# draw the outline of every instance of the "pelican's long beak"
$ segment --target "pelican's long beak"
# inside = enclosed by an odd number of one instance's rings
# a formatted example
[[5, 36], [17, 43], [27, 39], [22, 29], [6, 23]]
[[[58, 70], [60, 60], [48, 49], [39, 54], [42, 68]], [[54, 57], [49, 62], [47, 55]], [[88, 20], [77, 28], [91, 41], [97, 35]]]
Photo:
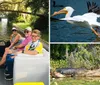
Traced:
[[60, 14], [67, 14], [68, 12], [66, 9], [66, 8], [63, 9], [57, 12], [53, 12], [55, 13], [50, 16], [54, 16]]

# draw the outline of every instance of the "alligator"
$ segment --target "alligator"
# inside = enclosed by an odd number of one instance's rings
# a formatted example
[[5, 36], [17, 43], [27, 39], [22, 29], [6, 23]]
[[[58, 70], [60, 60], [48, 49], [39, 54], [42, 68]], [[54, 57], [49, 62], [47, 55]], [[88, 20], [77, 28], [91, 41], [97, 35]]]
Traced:
[[75, 75], [82, 74], [82, 73], [87, 71], [87, 69], [83, 68], [58, 68], [57, 67], [56, 72], [62, 73], [60, 74], [71, 75], [71, 77], [74, 77]]

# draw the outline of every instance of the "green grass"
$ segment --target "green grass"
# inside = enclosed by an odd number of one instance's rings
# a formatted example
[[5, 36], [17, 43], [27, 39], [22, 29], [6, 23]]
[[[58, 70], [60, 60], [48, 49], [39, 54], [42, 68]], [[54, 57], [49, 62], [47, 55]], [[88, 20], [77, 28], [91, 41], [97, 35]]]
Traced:
[[60, 80], [62, 79], [56, 79], [51, 81], [50, 84], [51, 85], [100, 85], [100, 80], [93, 80], [81, 79], [77, 79], [67, 78], [63, 78], [65, 79]]

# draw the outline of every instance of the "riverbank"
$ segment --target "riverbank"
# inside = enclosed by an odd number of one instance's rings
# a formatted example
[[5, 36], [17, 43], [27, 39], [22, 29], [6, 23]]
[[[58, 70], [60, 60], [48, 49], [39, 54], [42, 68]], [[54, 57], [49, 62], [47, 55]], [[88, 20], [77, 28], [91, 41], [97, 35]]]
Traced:
[[[66, 73], [63, 73], [63, 74], [59, 72], [56, 72], [56, 71], [51, 71], [51, 78], [54, 78], [55, 77], [55, 78], [63, 78], [66, 77], [67, 78], [67, 77], [100, 77], [100, 68], [99, 69], [94, 69], [94, 70], [86, 70], [86, 69], [81, 69], [80, 67], [79, 69], [73, 69], [71, 68], [71, 69], [66, 68], [65, 70]], [[64, 70], [62, 70], [62, 73]], [[73, 70], [75, 70], [73, 71]], [[73, 74], [75, 74], [73, 75]], [[75, 72], [74, 71], [75, 71]]]
[[82, 74], [82, 76], [91, 77], [100, 77], [100, 67], [99, 69], [89, 70], [86, 72]]
[[64, 74], [66, 75], [64, 75], [60, 73], [54, 72], [55, 75], [51, 76], [50, 83], [50, 85], [100, 85], [100, 69], [97, 69], [93, 70], [89, 70], [85, 71], [87, 70], [80, 72], [78, 72], [77, 75], [71, 77], [71, 76]]

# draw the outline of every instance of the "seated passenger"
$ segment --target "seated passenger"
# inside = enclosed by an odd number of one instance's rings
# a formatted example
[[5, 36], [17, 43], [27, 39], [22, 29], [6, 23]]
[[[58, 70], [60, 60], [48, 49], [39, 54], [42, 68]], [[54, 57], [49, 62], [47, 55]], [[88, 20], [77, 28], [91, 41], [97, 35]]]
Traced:
[[[41, 35], [39, 30], [33, 30], [32, 35], [32, 41], [28, 43], [25, 47], [23, 51], [18, 51], [20, 52], [31, 55], [42, 54], [43, 45], [42, 44], [39, 39], [40, 39]], [[15, 56], [14, 55], [10, 55], [10, 57], [8, 54], [6, 61], [6, 63], [8, 70], [6, 73], [8, 76], [7, 75], [5, 79], [7, 80], [11, 80], [13, 77], [13, 68], [14, 58]], [[12, 57], [11, 58], [11, 56], [12, 56]]]
[[[26, 45], [32, 40], [32, 35], [31, 37], [32, 33], [31, 35], [32, 31], [33, 30], [29, 27], [27, 27], [24, 32], [25, 32], [25, 37], [24, 41], [19, 45], [14, 47], [17, 49], [15, 50], [7, 48], [6, 48], [3, 56], [0, 62], [0, 66], [4, 64], [5, 64], [7, 54], [8, 56], [12, 56], [12, 53], [16, 52], [20, 50], [23, 50]], [[6, 75], [6, 71], [5, 69], [5, 73]]]
[[12, 33], [10, 37], [10, 40], [6, 42], [4, 47], [3, 48], [1, 52], [1, 56], [3, 56], [5, 50], [4, 49], [10, 48], [8, 49], [13, 49], [13, 47], [18, 45], [22, 43], [23, 40], [21, 35], [18, 33], [18, 29], [14, 26], [13, 25], [12, 32]]
[[24, 31], [25, 34], [25, 38], [23, 42], [19, 45], [15, 46], [15, 50], [16, 48], [19, 52], [19, 50], [23, 50], [26, 45], [32, 40], [32, 28], [31, 27], [27, 27]]
[[22, 37], [18, 32], [17, 28], [15, 27], [12, 28], [12, 33], [10, 37], [10, 43], [11, 43], [9, 47], [8, 48], [10, 49], [14, 46], [19, 45], [22, 41]]
[[33, 29], [32, 36], [32, 41], [27, 44], [22, 52], [23, 53], [32, 55], [41, 54], [42, 54], [43, 45], [42, 44], [40, 41], [41, 34], [39, 30], [35, 29], [34, 31]]

